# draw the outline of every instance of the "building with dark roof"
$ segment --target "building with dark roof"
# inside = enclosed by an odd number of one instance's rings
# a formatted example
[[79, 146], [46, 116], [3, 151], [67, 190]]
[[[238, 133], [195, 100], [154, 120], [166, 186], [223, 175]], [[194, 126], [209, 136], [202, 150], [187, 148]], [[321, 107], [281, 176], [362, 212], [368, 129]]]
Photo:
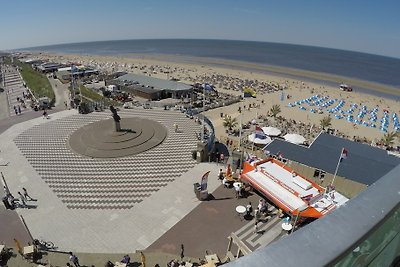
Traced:
[[59, 63], [44, 63], [36, 67], [38, 70], [44, 73], [56, 71], [60, 68], [65, 66], [64, 65]]
[[182, 97], [185, 97], [193, 91], [193, 86], [174, 81], [167, 80], [156, 78], [149, 76], [140, 75], [134, 74], [129, 73], [121, 76], [115, 79], [119, 82], [118, 83], [122, 84], [134, 92], [135, 94], [145, 98], [155, 100], [157, 99], [172, 98], [178, 99]]
[[309, 147], [299, 146], [280, 139], [275, 139], [263, 149], [273, 154], [281, 153], [283, 158], [303, 164], [329, 173], [334, 174], [341, 152], [344, 147], [348, 152], [348, 158], [342, 161], [338, 170], [337, 175], [368, 186], [372, 185], [381, 177], [400, 164], [400, 158], [389, 154], [385, 150], [365, 144], [352, 141], [322, 132]]

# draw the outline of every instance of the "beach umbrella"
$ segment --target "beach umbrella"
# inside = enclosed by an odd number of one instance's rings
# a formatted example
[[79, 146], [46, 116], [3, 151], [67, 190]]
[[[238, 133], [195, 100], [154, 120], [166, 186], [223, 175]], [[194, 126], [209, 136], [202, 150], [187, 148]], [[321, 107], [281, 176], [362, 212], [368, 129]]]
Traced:
[[281, 130], [277, 129], [279, 128], [271, 127], [262, 127], [263, 132], [267, 135], [270, 136], [279, 136], [281, 134]]
[[297, 144], [302, 144], [307, 140], [304, 137], [298, 134], [286, 134], [284, 137], [285, 140], [292, 143]]
[[266, 136], [266, 137], [262, 139], [254, 137], [257, 135], [254, 133], [253, 133], [249, 135], [248, 138], [249, 141], [255, 144], [260, 144], [264, 145], [268, 144], [273, 140], [270, 137]]

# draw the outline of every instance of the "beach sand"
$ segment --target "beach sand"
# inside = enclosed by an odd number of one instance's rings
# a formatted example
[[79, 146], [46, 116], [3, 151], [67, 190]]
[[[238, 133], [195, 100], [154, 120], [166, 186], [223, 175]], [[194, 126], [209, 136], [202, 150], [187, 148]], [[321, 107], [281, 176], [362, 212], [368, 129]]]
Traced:
[[[351, 139], [355, 136], [368, 142], [377, 141], [383, 137], [384, 132], [380, 131], [380, 120], [383, 116], [383, 109], [390, 110], [390, 117], [394, 111], [400, 115], [400, 104], [399, 100], [400, 90], [387, 86], [330, 75], [298, 70], [293, 70], [277, 67], [267, 67], [250, 63], [229, 61], [216, 59], [193, 58], [177, 56], [155, 55], [92, 56], [92, 55], [61, 54], [39, 53], [35, 57], [57, 62], [75, 62], [95, 67], [102, 71], [110, 73], [118, 71], [124, 71], [166, 79], [176, 78], [180, 80], [191, 84], [195, 82], [204, 83], [204, 82], [213, 83], [218, 91], [237, 95], [241, 94], [240, 89], [244, 83], [267, 84], [274, 84], [283, 87], [284, 97], [281, 101], [282, 90], [270, 93], [259, 92], [256, 98], [246, 98], [243, 102], [211, 110], [204, 112], [214, 124], [216, 131], [216, 137], [222, 140], [227, 136], [220, 113], [228, 114], [240, 121], [239, 107], [255, 103], [259, 108], [244, 109], [241, 119], [243, 123], [250, 121], [258, 116], [266, 116], [271, 107], [276, 104], [280, 105], [281, 109], [279, 116], [309, 125], [313, 125], [314, 130], [320, 126], [320, 122], [323, 117], [328, 116], [332, 118], [332, 127], [338, 130], [344, 135]], [[344, 100], [345, 104], [342, 110], [347, 110], [353, 102], [358, 105], [353, 114], [355, 119], [362, 105], [366, 105], [369, 111], [376, 107], [379, 108], [376, 125], [377, 129], [351, 123], [344, 119], [336, 119], [334, 114], [328, 114], [325, 109], [323, 114], [310, 113], [308, 105], [306, 111], [301, 110], [297, 107], [288, 107], [289, 103], [308, 98], [314, 95], [326, 96], [330, 99]], [[394, 95], [392, 99], [364, 93], [356, 90], [352, 92], [343, 92], [338, 88], [341, 81], [346, 82], [354, 86], [358, 85], [382, 93], [389, 93]], [[331, 82], [337, 82], [337, 86], [331, 86], [323, 82], [310, 82], [310, 79], [315, 80], [322, 79]], [[392, 118], [387, 131], [393, 131], [393, 123]], [[293, 76], [305, 76], [305, 79], [289, 78]], [[290, 134], [290, 130], [280, 129]], [[218, 64], [226, 67], [216, 66]], [[370, 117], [366, 115], [365, 120]], [[331, 106], [336, 106], [337, 102]], [[291, 98], [287, 99], [288, 94]]]

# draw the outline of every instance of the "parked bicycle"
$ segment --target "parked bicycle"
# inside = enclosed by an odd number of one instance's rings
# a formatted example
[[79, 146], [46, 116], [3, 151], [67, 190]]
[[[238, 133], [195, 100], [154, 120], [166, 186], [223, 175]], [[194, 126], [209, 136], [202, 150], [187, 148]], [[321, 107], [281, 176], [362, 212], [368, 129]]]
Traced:
[[55, 247], [54, 243], [50, 241], [46, 241], [37, 239], [34, 239], [33, 244], [38, 247], [38, 249], [46, 250], [55, 249]]

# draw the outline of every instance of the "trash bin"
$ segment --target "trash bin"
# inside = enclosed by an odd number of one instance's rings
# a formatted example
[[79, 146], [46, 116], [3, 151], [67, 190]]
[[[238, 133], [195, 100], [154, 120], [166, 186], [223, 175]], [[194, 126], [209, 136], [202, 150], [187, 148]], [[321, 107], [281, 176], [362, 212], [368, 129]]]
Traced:
[[194, 188], [194, 191], [195, 193], [200, 192], [201, 188], [201, 185], [199, 183], [195, 183], [193, 184]]
[[207, 200], [208, 198], [208, 190], [203, 190], [199, 192], [199, 200], [204, 201], [202, 200]]
[[8, 197], [6, 196], [5, 195], [2, 199], [4, 205], [6, 209], [12, 209], [12, 208], [8, 201]]

